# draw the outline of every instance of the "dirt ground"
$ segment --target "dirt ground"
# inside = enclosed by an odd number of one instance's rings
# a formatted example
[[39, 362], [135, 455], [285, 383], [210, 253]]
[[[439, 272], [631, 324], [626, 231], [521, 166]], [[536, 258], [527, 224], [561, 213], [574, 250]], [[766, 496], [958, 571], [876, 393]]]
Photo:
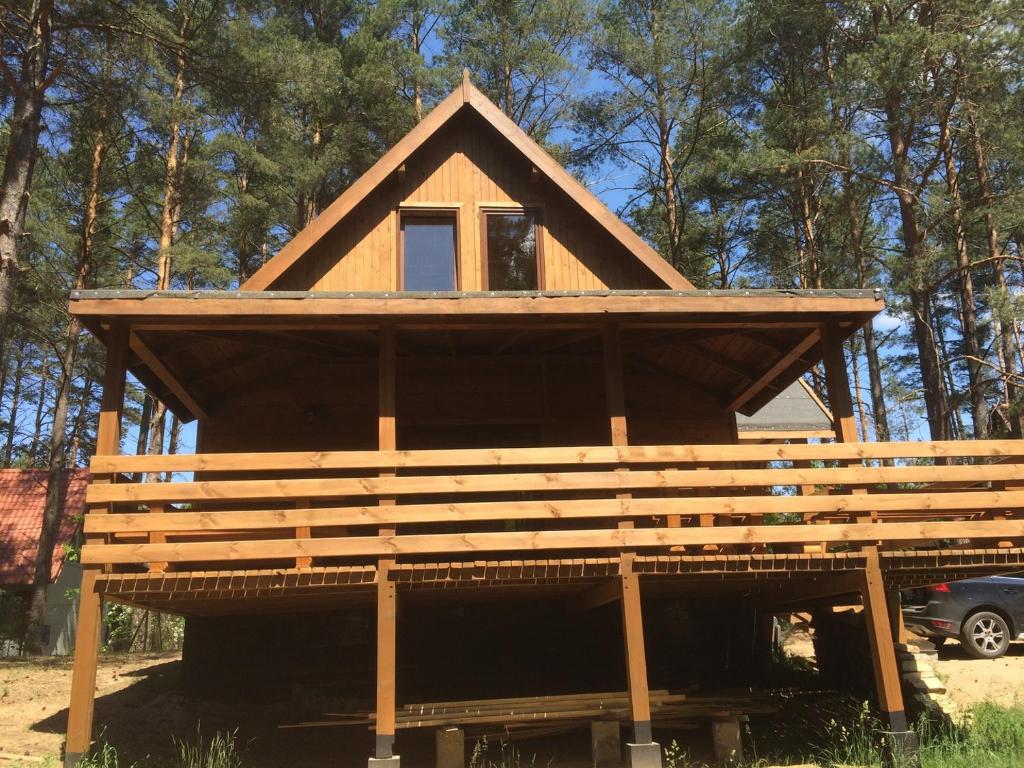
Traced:
[[[236, 727], [238, 711], [228, 705], [190, 702], [178, 693], [179, 655], [173, 654], [104, 655], [99, 666], [95, 717], [98, 734], [131, 760], [166, 762], [175, 751], [170, 734], [186, 739], [201, 723], [203, 734]], [[71, 674], [71, 659], [56, 658], [0, 659], [0, 756], [54, 757], [60, 754], [66, 723]], [[295, 720], [295, 713], [286, 706], [246, 706], [246, 731], [238, 733], [239, 744], [256, 744], [247, 763], [256, 766], [286, 766], [300, 744], [305, 755], [312, 745], [319, 758], [303, 763], [312, 766], [364, 766], [371, 742], [368, 734], [356, 729], [335, 728], [280, 730], [278, 724]], [[951, 641], [932, 663], [939, 678], [946, 684], [950, 697], [964, 707], [986, 700], [1005, 705], [1024, 704], [1024, 644], [1015, 644], [1008, 655], [999, 660], [973, 660], [964, 655], [957, 643]], [[425, 733], [423, 740], [409, 732], [402, 755], [420, 754], [432, 763], [433, 740]], [[791, 655], [813, 657], [813, 646], [809, 636], [798, 631], [789, 637], [785, 648]], [[569, 754], [588, 752], [585, 735], [579, 744], [567, 741], [560, 749], [559, 765], [570, 764]]]
[[[955, 640], [949, 640], [930, 662], [937, 676], [947, 686], [947, 694], [960, 706], [965, 708], [986, 701], [1005, 706], [1024, 704], [1024, 643], [1014, 643], [1003, 658], [992, 660], [979, 660], [968, 657]], [[785, 646], [788, 654], [809, 659], [814, 657], [812, 638], [806, 632], [797, 631], [788, 636]], [[918, 640], [911, 635], [911, 644], [917, 644]]]

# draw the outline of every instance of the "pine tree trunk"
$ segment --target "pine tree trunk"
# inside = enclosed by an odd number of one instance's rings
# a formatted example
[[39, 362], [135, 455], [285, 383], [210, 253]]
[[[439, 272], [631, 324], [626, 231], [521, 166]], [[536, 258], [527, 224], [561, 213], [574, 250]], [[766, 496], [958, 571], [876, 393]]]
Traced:
[[94, 385], [92, 378], [86, 378], [83, 386], [77, 414], [74, 420], [70, 436], [70, 442], [71, 446], [68, 458], [68, 467], [78, 467], [78, 457], [82, 449], [83, 436], [85, 432], [86, 418], [92, 398], [92, 393]]
[[[992, 259], [992, 267], [995, 286], [1005, 299], [1009, 294], [1002, 258], [1003, 254], [994, 215], [987, 204], [991, 195], [991, 187], [984, 143], [974, 109], [968, 104], [966, 111], [971, 132], [976, 166], [978, 191], [985, 209], [984, 217], [988, 258]], [[1016, 412], [1017, 388], [1015, 376], [1017, 371], [1014, 349], [1012, 319], [1008, 322], [993, 311], [994, 331], [997, 342], [995, 346], [1003, 383], [1004, 406], [1012, 437], [1017, 438], [1024, 436], [1024, 414]]]
[[[42, 651], [42, 629], [45, 613], [47, 588], [50, 582], [52, 559], [62, 521], [63, 503], [67, 481], [67, 452], [66, 447], [68, 414], [72, 384], [74, 380], [82, 326], [77, 316], [70, 316], [60, 354], [58, 379], [48, 456], [47, 489], [26, 624], [26, 644], [31, 654]], [[81, 246], [76, 267], [75, 289], [80, 290], [88, 286], [94, 263], [94, 242], [98, 227], [102, 171], [107, 149], [105, 129], [106, 118], [101, 113], [94, 141], [89, 184], [85, 196]]]
[[939, 138], [946, 174], [947, 188], [951, 201], [961, 309], [961, 325], [962, 341], [966, 357], [974, 439], [984, 439], [988, 438], [988, 408], [985, 395], [982, 346], [980, 342], [967, 237], [963, 217], [959, 175], [954, 156], [948, 120], [944, 120], [940, 128]]
[[29, 6], [26, 21], [28, 32], [17, 80], [5, 66], [3, 73], [6, 84], [13, 93], [14, 101], [9, 124], [9, 130], [0, 191], [0, 338], [5, 338], [14, 298], [15, 289], [20, 276], [19, 246], [22, 239], [40, 132], [45, 92], [51, 81], [48, 71], [51, 43], [50, 17], [54, 0], [33, 0]]
[[918, 354], [924, 401], [931, 440], [947, 440], [950, 435], [949, 409], [943, 377], [932, 329], [932, 301], [930, 291], [921, 272], [923, 235], [918, 222], [915, 199], [909, 191], [911, 184], [907, 158], [909, 149], [905, 142], [901, 128], [902, 104], [898, 96], [890, 94], [886, 101], [886, 113], [893, 178], [897, 189], [905, 265], [912, 275], [908, 293], [913, 314], [912, 334]]
[[24, 373], [24, 353], [26, 342], [20, 341], [16, 343], [14, 376], [5, 447], [3, 465], [6, 469], [11, 467], [15, 442], [22, 382]]
[[33, 434], [31, 445], [32, 464], [35, 465], [39, 457], [42, 440], [43, 419], [45, 414], [46, 401], [50, 372], [45, 360], [40, 361], [40, 380], [34, 422]]

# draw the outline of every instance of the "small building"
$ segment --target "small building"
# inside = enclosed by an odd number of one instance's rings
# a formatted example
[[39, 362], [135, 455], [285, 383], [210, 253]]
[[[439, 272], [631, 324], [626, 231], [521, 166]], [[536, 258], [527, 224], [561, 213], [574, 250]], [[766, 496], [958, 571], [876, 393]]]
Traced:
[[[21, 651], [21, 631], [35, 569], [47, 487], [47, 471], [42, 469], [0, 469], [0, 602], [4, 636], [0, 638], [0, 655], [18, 655]], [[86, 469], [74, 469], [67, 472], [62, 496], [61, 523], [53, 555], [43, 628], [43, 652], [54, 656], [73, 653], [77, 613], [77, 593], [81, 580], [81, 567], [75, 558], [68, 558], [68, 548], [74, 544], [80, 532], [89, 475]]]
[[[185, 676], [229, 672], [239, 686], [287, 675], [291, 681], [335, 675], [370, 704], [371, 764], [396, 767], [404, 729], [423, 724], [424, 701], [452, 727], [480, 721], [472, 701], [488, 699], [488, 718], [509, 722], [508, 696], [530, 711], [562, 694], [557, 711], [587, 720], [628, 726], [627, 761], [636, 768], [660, 766], [657, 731], [700, 698], [671, 694], [692, 674], [741, 683], [755, 616], [814, 605], [863, 603], [877, 700], [896, 751], [913, 751], [893, 641], [900, 639], [898, 590], [909, 585], [1022, 568], [1024, 527], [1019, 441], [858, 443], [842, 344], [884, 308], [880, 293], [869, 290], [697, 290], [516, 126], [467, 80], [248, 281], [235, 291], [75, 291], [69, 308], [107, 347], [107, 367], [85, 524], [84, 573], [65, 761], [74, 766], [90, 748], [101, 603], [107, 599], [186, 615]], [[119, 455], [125, 376], [128, 369], [184, 421], [198, 421], [195, 455]], [[819, 364], [825, 373], [834, 442], [808, 443], [803, 419], [767, 439], [742, 442], [736, 418], [753, 415]], [[728, 599], [745, 605], [745, 619], [694, 654], [680, 652], [681, 629]], [[174, 473], [173, 483], [134, 483], [141, 473]], [[611, 690], [614, 707], [599, 706]]]

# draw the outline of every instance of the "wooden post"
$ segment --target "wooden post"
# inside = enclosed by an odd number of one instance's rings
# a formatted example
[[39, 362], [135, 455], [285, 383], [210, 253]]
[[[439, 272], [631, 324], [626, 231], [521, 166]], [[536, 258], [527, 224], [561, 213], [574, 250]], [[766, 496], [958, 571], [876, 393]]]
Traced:
[[[102, 603], [96, 585], [100, 567], [88, 566], [83, 569], [70, 698], [68, 726], [65, 750], [65, 768], [71, 768], [88, 756], [91, 744], [95, 688], [102, 618]], [[114, 326], [110, 331], [107, 343], [107, 357], [96, 439], [96, 455], [114, 455], [119, 452], [121, 421], [124, 399], [126, 360], [130, 330], [125, 326]], [[107, 509], [101, 505], [89, 509], [89, 514], [103, 514]], [[101, 477], [93, 482], [110, 482]]]
[[[377, 565], [377, 676], [376, 699], [375, 754], [371, 760], [385, 760], [397, 767], [399, 758], [393, 753], [395, 738], [396, 702], [396, 645], [397, 599], [395, 584], [388, 575], [395, 561], [391, 558], [380, 558]], [[379, 385], [378, 450], [394, 450], [397, 446], [396, 419], [396, 343], [394, 327], [382, 327], [379, 337]], [[378, 533], [383, 536], [395, 535], [395, 528], [381, 528]], [[395, 500], [382, 498], [378, 501], [382, 505], [393, 504]], [[382, 472], [380, 476], [395, 476], [393, 471]]]
[[[877, 545], [868, 545], [862, 548], [866, 561], [862, 598], [880, 710], [887, 721], [891, 732], [889, 745], [894, 754], [905, 760], [916, 761], [917, 750], [916, 735], [909, 731], [903, 701], [899, 668], [894, 649], [894, 638], [880, 565]], [[823, 331], [823, 346], [826, 380], [837, 442], [858, 442], [858, 440], [841, 333], [836, 325], [829, 324]], [[858, 517], [857, 522], [870, 522], [876, 515]], [[853, 494], [867, 493], [864, 488], [852, 489]]]
[[[661, 748], [653, 742], [639, 578], [633, 568], [634, 552], [624, 551], [620, 553], [621, 608], [627, 673], [627, 681], [634, 735], [633, 743], [627, 745], [628, 755], [627, 763], [635, 768], [661, 768]], [[604, 327], [603, 342], [604, 377], [611, 444], [615, 446], [628, 446], [628, 432], [620, 330], [617, 325], [609, 324]], [[633, 520], [619, 522], [619, 528], [633, 528]], [[630, 494], [622, 493], [617, 498], [629, 498]]]
[[902, 694], [900, 670], [893, 643], [893, 629], [891, 625], [883, 580], [876, 548], [872, 547], [865, 550], [867, 559], [862, 590], [862, 600], [880, 709], [889, 726], [889, 746], [897, 763], [901, 765], [917, 765], [917, 752], [918, 748], [916, 734], [909, 731]]

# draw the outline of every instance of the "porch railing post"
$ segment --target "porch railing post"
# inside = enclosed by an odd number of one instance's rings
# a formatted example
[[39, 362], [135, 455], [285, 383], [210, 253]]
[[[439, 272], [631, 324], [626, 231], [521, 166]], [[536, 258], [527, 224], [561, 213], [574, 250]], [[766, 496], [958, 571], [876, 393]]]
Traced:
[[[627, 744], [627, 765], [637, 768], [661, 768], [661, 747], [653, 741], [639, 578], [633, 567], [634, 552], [624, 550], [620, 555], [620, 599], [627, 674], [627, 681], [634, 735], [633, 743]], [[611, 442], [613, 446], [627, 446], [629, 441], [620, 327], [609, 323], [603, 330], [603, 359], [605, 390]], [[620, 520], [618, 528], [633, 528], [633, 520]], [[630, 498], [630, 493], [619, 493], [618, 498]]]
[[[380, 761], [387, 761], [389, 768], [397, 768], [400, 758], [394, 754], [396, 707], [397, 597], [395, 584], [390, 577], [390, 570], [395, 558], [378, 558], [377, 569], [377, 670], [375, 744], [374, 756], [369, 763], [380, 765]], [[394, 327], [382, 327], [379, 336], [379, 360], [378, 383], [379, 408], [378, 419], [378, 449], [382, 451], [397, 449], [396, 416], [396, 341]], [[395, 527], [380, 527], [379, 536], [393, 536], [396, 532]], [[395, 504], [395, 499], [380, 498], [379, 505]], [[381, 477], [394, 476], [394, 470], [382, 470]]]
[[[102, 602], [97, 586], [97, 578], [102, 566], [86, 566], [83, 570], [79, 601], [79, 606], [64, 765], [68, 768], [76, 766], [89, 754], [92, 738], [92, 727], [97, 669], [102, 619]], [[124, 399], [126, 365], [129, 331], [128, 326], [115, 325], [110, 330], [107, 342], [107, 356], [96, 440], [96, 455], [115, 455], [119, 452], [121, 423]], [[108, 510], [102, 505], [89, 510], [89, 514], [101, 514]], [[88, 536], [86, 541], [106, 538], [102, 536]], [[102, 477], [94, 482], [105, 482]]]

